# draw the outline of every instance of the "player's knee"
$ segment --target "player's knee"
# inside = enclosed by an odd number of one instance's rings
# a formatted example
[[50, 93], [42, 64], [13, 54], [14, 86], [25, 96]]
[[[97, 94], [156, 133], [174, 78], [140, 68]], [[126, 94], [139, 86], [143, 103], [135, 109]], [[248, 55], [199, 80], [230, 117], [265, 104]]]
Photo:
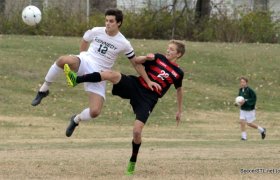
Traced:
[[92, 118], [96, 118], [98, 115], [99, 117], [99, 115], [101, 112], [101, 110], [97, 109], [91, 109], [90, 111], [90, 115]]
[[67, 61], [67, 56], [61, 56], [56, 60], [56, 64], [60, 67], [63, 68], [64, 64], [66, 64], [68, 60]]
[[245, 120], [241, 120], [240, 123], [242, 125], [246, 125], [246, 121]]
[[247, 123], [248, 126], [253, 126], [253, 124], [251, 123]]
[[121, 74], [119, 72], [111, 71], [105, 71], [107, 72], [103, 72], [105, 73], [103, 74], [106, 80], [108, 80], [114, 84], [115, 84], [119, 82], [121, 78]]
[[134, 127], [133, 134], [134, 139], [138, 140], [141, 139], [141, 130], [139, 129], [135, 129]]

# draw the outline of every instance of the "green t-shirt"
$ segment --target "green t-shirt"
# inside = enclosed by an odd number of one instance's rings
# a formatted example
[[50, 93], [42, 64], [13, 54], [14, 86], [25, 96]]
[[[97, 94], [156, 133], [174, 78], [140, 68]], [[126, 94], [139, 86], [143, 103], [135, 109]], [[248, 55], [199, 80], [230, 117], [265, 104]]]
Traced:
[[256, 103], [257, 99], [256, 93], [249, 87], [244, 87], [246, 88], [240, 88], [239, 90], [239, 94], [237, 95], [244, 97], [245, 101], [245, 103], [241, 106], [241, 110], [245, 110], [247, 111], [254, 110], [255, 108]]

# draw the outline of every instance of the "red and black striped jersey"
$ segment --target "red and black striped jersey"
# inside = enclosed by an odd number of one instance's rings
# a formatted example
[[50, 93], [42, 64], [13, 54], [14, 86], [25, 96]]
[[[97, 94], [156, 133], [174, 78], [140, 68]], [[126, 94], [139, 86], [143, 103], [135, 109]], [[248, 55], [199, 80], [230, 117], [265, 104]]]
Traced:
[[[161, 54], [155, 54], [155, 59], [152, 61], [148, 61], [148, 60], [144, 63], [143, 64], [145, 68], [145, 70], [149, 78], [153, 81], [157, 83], [161, 86], [162, 90], [157, 92], [160, 98], [166, 93], [173, 83], [176, 89], [182, 86], [182, 82], [184, 74], [184, 73], [179, 67], [177, 64], [170, 61], [163, 55]], [[149, 88], [144, 79], [140, 76], [139, 78], [140, 82], [145, 88], [149, 89]]]

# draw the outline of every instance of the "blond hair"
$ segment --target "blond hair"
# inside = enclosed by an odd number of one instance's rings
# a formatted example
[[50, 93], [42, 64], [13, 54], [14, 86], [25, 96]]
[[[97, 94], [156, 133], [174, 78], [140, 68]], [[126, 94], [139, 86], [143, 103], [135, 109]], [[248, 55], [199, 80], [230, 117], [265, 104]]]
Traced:
[[171, 40], [170, 39], [169, 44], [174, 44], [178, 47], [176, 48], [178, 53], [181, 53], [181, 56], [178, 58], [181, 58], [185, 53], [185, 43], [183, 41], [177, 40]]

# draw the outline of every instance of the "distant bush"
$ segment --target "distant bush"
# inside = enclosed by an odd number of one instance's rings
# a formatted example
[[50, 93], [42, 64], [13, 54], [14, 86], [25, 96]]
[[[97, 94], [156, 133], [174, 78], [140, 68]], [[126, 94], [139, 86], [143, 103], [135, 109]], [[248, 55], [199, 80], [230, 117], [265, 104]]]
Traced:
[[280, 40], [276, 38], [278, 37], [279, 29], [277, 26], [277, 22], [272, 21], [272, 14], [269, 12], [251, 12], [251, 13], [243, 15], [240, 21], [240, 29], [243, 36], [241, 37], [247, 42], [258, 42], [265, 43], [263, 42], [274, 43]]
[[251, 13], [241, 14], [240, 18], [235, 18], [226, 16], [222, 16], [214, 15], [210, 19], [206, 20], [195, 27], [193, 33], [193, 39], [200, 41], [211, 41], [234, 42], [250, 42], [271, 43], [275, 43], [279, 42], [278, 35], [280, 31], [279, 26], [279, 22], [271, 20], [272, 14], [269, 12], [249, 12]]
[[92, 27], [92, 25], [97, 26], [104, 26], [104, 14], [96, 14], [95, 16], [88, 18], [91, 20], [87, 23], [86, 18], [79, 14], [66, 14], [58, 8], [50, 8], [52, 9], [47, 9], [43, 11], [42, 17], [42, 21], [38, 25], [33, 27], [25, 25], [22, 20], [20, 12], [11, 13], [15, 15], [9, 17], [2, 15], [0, 17], [0, 34], [18, 34], [41, 35], [65, 36], [80, 36], [84, 33], [86, 29]]
[[[172, 29], [174, 32], [174, 38], [179, 39], [183, 39], [195, 41], [210, 41], [233, 42], [250, 42], [273, 43], [279, 43], [280, 41], [278, 35], [280, 31], [279, 21], [272, 20], [272, 12], [254, 12], [242, 13], [237, 17], [231, 17], [224, 15], [213, 15], [208, 19], [197, 23], [194, 17], [194, 13], [192, 10], [188, 10], [183, 13], [178, 11], [173, 14], [169, 11], [165, 9], [161, 10], [153, 10], [143, 9], [139, 12], [125, 12], [124, 22], [121, 28], [122, 33], [126, 35], [126, 37], [131, 38], [162, 39], [168, 39], [172, 38]], [[88, 29], [94, 26], [104, 26], [104, 14], [96, 12], [90, 17], [88, 23], [83, 13], [73, 14], [68, 14], [57, 8], [53, 8], [44, 10], [41, 23], [35, 27], [30, 27], [22, 23], [20, 12], [10, 14], [14, 15], [9, 17], [2, 15], [0, 17], [0, 34], [20, 34], [43, 35], [66, 36], [80, 36]]]

